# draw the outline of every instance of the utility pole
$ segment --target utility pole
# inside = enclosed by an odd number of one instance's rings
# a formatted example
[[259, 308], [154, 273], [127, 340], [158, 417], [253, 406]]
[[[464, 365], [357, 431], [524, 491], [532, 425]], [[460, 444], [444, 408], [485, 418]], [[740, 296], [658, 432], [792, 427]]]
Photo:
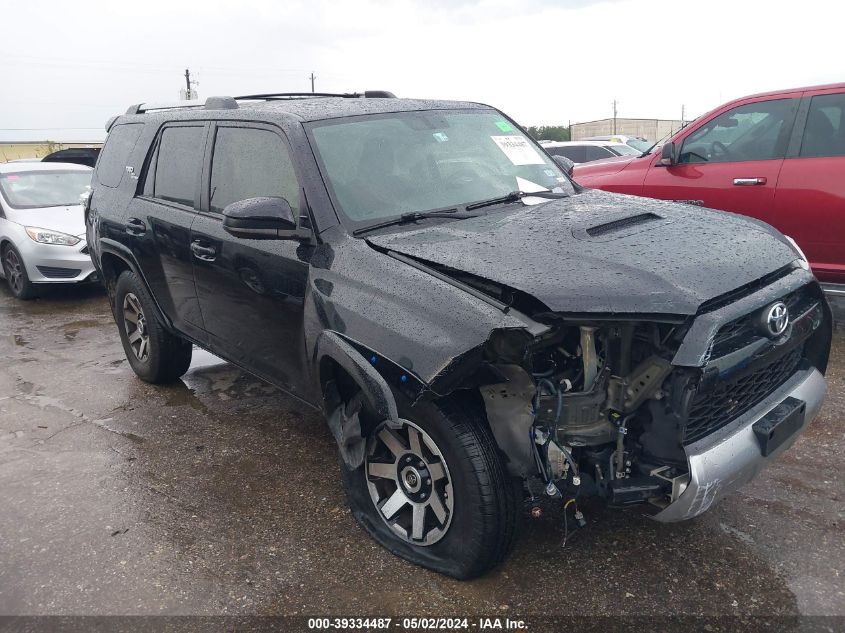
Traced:
[[310, 75], [311, 88], [311, 92], [314, 93], [315, 91], [315, 83], [316, 75], [315, 77], [313, 70]]
[[617, 135], [617, 100], [613, 99], [613, 125], [612, 127], [613, 131], [613, 135]]
[[682, 104], [681, 109], [681, 124], [682, 128], [685, 122], [685, 106], [686, 105]]
[[198, 97], [196, 90], [191, 87], [199, 84], [196, 80], [192, 80], [190, 76], [190, 70], [186, 68], [184, 74], [186, 85], [184, 91], [180, 91], [180, 93], [184, 92], [184, 96], [179, 95], [181, 99], [186, 100], [190, 100], [195, 99]]

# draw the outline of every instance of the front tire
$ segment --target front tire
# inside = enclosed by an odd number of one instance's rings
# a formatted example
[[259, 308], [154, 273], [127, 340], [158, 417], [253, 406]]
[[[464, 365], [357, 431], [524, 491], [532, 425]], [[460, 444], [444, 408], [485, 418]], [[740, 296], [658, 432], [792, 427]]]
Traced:
[[364, 464], [353, 470], [341, 459], [343, 482], [354, 517], [374, 539], [393, 553], [416, 564], [459, 579], [468, 579], [482, 575], [506, 558], [513, 546], [521, 517], [520, 482], [509, 475], [484, 417], [483, 406], [469, 397], [462, 396], [421, 403], [413, 407], [400, 407], [402, 425], [397, 429], [384, 422], [369, 430]]
[[132, 271], [124, 271], [119, 277], [115, 287], [114, 306], [115, 318], [127, 359], [136, 375], [146, 382], [156, 384], [173, 382], [183, 375], [190, 366], [192, 351], [191, 343], [167, 331], [158, 320], [154, 303], [145, 286]]
[[10, 290], [15, 297], [22, 300], [27, 300], [35, 298], [37, 294], [36, 286], [29, 279], [22, 257], [15, 247], [9, 244], [4, 249], [2, 253], [2, 259], [5, 276]]

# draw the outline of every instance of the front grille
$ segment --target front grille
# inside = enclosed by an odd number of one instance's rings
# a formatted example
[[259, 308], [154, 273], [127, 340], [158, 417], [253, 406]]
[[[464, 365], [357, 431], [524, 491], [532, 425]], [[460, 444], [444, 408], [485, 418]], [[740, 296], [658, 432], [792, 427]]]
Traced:
[[[726, 324], [720, 328], [714, 338], [711, 357], [717, 358], [742, 348], [763, 335], [758, 329], [758, 323], [763, 307], [761, 309], [746, 315]], [[780, 298], [787, 306], [791, 320], [806, 312], [817, 299], [810, 286], [805, 286], [794, 291], [785, 296]]]
[[89, 249], [88, 245], [85, 245], [80, 251], [80, 253], [85, 254], [89, 254]]
[[688, 419], [684, 435], [684, 444], [692, 443], [719, 429], [757, 405], [795, 373], [803, 357], [803, 346], [798, 346], [784, 356], [780, 357], [748, 374], [739, 378], [718, 383], [715, 388], [695, 396], [690, 406]]
[[44, 276], [49, 278], [64, 279], [74, 278], [80, 274], [81, 270], [79, 269], [74, 269], [58, 267], [42, 266], [37, 266], [38, 271]]

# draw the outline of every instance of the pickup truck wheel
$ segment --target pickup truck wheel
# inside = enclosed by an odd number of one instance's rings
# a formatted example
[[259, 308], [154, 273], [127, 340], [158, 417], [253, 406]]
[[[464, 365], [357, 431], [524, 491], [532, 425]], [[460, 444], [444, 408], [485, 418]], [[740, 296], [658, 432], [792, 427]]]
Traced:
[[397, 555], [419, 565], [461, 579], [479, 576], [503, 560], [512, 549], [521, 515], [521, 482], [509, 476], [480, 407], [470, 399], [447, 398], [434, 403], [420, 403], [413, 407], [400, 407], [401, 423], [398, 427], [385, 422], [376, 425], [368, 435], [364, 464], [352, 470], [341, 460], [344, 484], [355, 518], [375, 540]]
[[154, 384], [172, 382], [176, 380], [185, 373], [190, 365], [192, 353], [192, 344], [168, 332], [157, 319], [154, 305], [152, 299], [144, 286], [132, 271], [124, 271], [118, 279], [115, 290], [114, 305], [115, 315], [122, 343], [129, 363], [135, 373], [143, 380]]

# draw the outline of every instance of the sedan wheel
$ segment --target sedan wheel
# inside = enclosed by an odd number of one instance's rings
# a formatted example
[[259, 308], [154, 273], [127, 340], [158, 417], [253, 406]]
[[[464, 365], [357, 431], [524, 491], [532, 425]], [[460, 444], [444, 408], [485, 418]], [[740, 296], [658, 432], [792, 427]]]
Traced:
[[36, 295], [35, 285], [29, 280], [24, 263], [21, 256], [15, 248], [11, 245], [7, 245], [2, 255], [2, 264], [4, 273], [11, 292], [16, 298], [24, 300], [34, 298]]
[[12, 290], [15, 294], [19, 294], [22, 289], [24, 280], [23, 275], [23, 268], [19, 258], [14, 250], [10, 248], [6, 252], [4, 263], [5, 271], [8, 282]]
[[402, 426], [396, 429], [384, 423], [369, 437], [366, 464], [367, 484], [372, 501], [382, 519], [392, 531], [403, 540], [412, 544], [426, 546], [434, 544], [444, 537], [451, 523], [454, 501], [450, 474], [443, 455], [431, 437], [419, 427], [409, 421], [403, 421]]

